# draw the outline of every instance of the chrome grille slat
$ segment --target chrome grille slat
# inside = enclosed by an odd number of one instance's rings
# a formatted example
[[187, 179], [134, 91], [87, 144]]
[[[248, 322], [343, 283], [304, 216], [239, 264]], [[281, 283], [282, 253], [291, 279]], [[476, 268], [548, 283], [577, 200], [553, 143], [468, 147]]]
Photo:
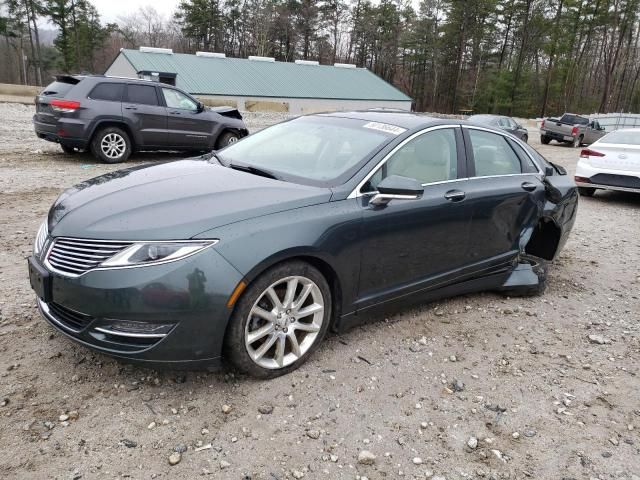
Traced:
[[120, 251], [124, 247], [116, 248], [108, 248], [110, 249], [102, 248], [88, 248], [71, 246], [66, 244], [60, 244], [60, 247], [80, 252], [92, 252], [107, 253], [111, 253]]
[[48, 252], [47, 259], [50, 265], [60, 273], [72, 275], [79, 275], [97, 267], [102, 263], [133, 244], [133, 242], [114, 241], [114, 242], [98, 240], [66, 238], [54, 239], [53, 243]]
[[94, 248], [122, 248], [131, 244], [127, 242], [121, 243], [109, 242], [105, 242], [85, 243], [85, 241], [79, 242], [71, 241], [67, 239], [58, 239], [58, 242], [62, 244], [68, 244], [71, 246], [80, 246]]
[[61, 257], [57, 254], [53, 253], [50, 256], [50, 261], [53, 260], [63, 263], [85, 268], [90, 268], [100, 263], [99, 261], [87, 262], [73, 259], [70, 257]]
[[78, 251], [67, 250], [66, 248], [62, 248], [62, 246], [58, 245], [55, 252], [75, 257], [79, 259], [87, 259], [85, 260], [93, 259], [102, 260], [104, 257], [104, 255], [96, 255], [78, 252]]

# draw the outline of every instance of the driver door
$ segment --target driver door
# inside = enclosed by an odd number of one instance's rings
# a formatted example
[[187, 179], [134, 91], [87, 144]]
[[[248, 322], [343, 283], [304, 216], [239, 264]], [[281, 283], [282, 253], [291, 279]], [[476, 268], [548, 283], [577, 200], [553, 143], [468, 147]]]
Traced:
[[[357, 308], [361, 309], [415, 291], [436, 286], [447, 282], [447, 278], [466, 265], [468, 236], [472, 214], [465, 201], [466, 170], [464, 150], [460, 126], [447, 126], [427, 129], [397, 147], [361, 189], [362, 196], [357, 197], [363, 210], [362, 253]], [[378, 183], [390, 175], [398, 175], [415, 179], [424, 185], [424, 193], [421, 198], [413, 200], [393, 200], [385, 206], [375, 206], [368, 204]]]
[[168, 127], [171, 144], [176, 147], [194, 149], [207, 149], [212, 143], [213, 122], [206, 111], [198, 111], [198, 104], [192, 99], [178, 90], [163, 87], [161, 90], [167, 108], [168, 120]]

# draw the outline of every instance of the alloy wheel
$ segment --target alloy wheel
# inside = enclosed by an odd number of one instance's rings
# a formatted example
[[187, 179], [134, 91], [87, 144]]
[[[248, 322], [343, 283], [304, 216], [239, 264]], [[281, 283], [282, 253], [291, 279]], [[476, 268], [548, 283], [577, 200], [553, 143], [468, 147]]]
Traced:
[[123, 156], [126, 150], [126, 142], [124, 138], [120, 135], [116, 133], [109, 133], [103, 137], [101, 141], [101, 150], [105, 156], [111, 159], [117, 159]]
[[320, 289], [311, 279], [301, 276], [291, 276], [279, 280], [271, 285], [260, 295], [250, 311], [245, 328], [245, 346], [250, 357], [257, 365], [269, 369], [280, 369], [292, 364], [304, 355], [314, 343], [321, 329], [324, 319], [325, 303]]

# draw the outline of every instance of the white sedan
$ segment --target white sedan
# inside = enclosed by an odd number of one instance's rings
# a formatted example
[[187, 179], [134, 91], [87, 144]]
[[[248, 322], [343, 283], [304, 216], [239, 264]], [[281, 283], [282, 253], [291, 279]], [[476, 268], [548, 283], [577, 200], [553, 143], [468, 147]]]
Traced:
[[597, 189], [614, 190], [640, 193], [640, 129], [620, 129], [606, 135], [581, 152], [575, 175], [575, 179], [580, 194], [586, 196], [592, 196]]

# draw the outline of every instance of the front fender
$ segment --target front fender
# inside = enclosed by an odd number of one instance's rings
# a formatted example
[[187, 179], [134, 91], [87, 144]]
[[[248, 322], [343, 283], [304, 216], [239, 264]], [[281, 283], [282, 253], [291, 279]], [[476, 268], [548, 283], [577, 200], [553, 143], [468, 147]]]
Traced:
[[335, 274], [340, 285], [342, 302], [341, 311], [347, 313], [351, 308], [357, 292], [360, 258], [360, 247], [361, 211], [353, 198], [345, 201], [330, 202], [268, 215], [239, 222], [221, 227], [200, 234], [195, 238], [220, 238], [219, 242], [214, 248], [243, 275], [246, 282], [250, 282], [271, 266], [291, 258], [308, 257], [319, 260], [331, 268]]

